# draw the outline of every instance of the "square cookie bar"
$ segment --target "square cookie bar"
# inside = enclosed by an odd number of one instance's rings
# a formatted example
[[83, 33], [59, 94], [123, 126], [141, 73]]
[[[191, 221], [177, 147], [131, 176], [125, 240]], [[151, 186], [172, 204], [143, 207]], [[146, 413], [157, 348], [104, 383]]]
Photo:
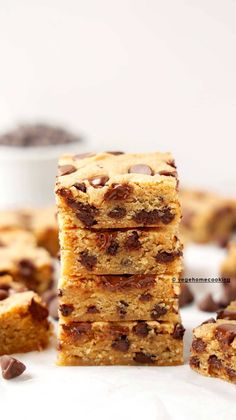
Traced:
[[236, 302], [233, 302], [224, 310], [219, 311], [216, 321], [212, 318], [193, 330], [194, 335], [191, 350], [190, 365], [192, 369], [204, 375], [220, 378], [230, 382], [236, 383]]
[[43, 208], [31, 210], [31, 218], [29, 227], [31, 231], [34, 235], [36, 239], [38, 246], [45, 248], [53, 257], [57, 257], [59, 250], [58, 227], [56, 216], [56, 207], [54, 206]]
[[179, 293], [180, 289], [179, 284], [175, 283], [171, 276], [142, 275], [103, 276], [89, 275], [78, 278], [61, 279], [59, 286], [59, 302], [60, 318], [62, 322], [77, 321], [114, 321], [157, 320], [172, 322], [177, 322], [178, 318]]
[[59, 161], [59, 174], [56, 185], [56, 197], [59, 210], [59, 219], [60, 229], [66, 229], [76, 227], [101, 229], [106, 228], [128, 228], [140, 226], [149, 226], [178, 225], [181, 214], [177, 188], [178, 184], [176, 168], [171, 154], [152, 153], [148, 154], [119, 154], [111, 152], [107, 153], [80, 155], [66, 155], [61, 157]]
[[60, 325], [59, 334], [59, 342], [58, 365], [149, 365], [153, 366], [178, 365], [183, 363], [183, 339], [184, 329], [180, 322], [175, 324], [171, 323], [160, 323], [156, 321], [143, 321], [139, 322], [97, 322], [91, 323], [87, 322], [73, 322]]
[[0, 355], [32, 351], [33, 350], [41, 350], [47, 346], [52, 332], [51, 326], [48, 320], [48, 311], [46, 307], [42, 302], [38, 295], [30, 291], [20, 293], [16, 293], [5, 299], [0, 301]]
[[69, 231], [64, 231], [60, 233], [61, 247], [62, 276], [68, 277], [68, 275], [75, 276], [83, 275], [87, 273], [102, 274], [144, 274], [148, 273], [161, 274], [165, 273], [172, 274], [177, 274], [182, 269], [182, 245], [172, 230], [166, 232], [164, 229], [152, 228], [154, 229], [141, 229], [103, 230], [73, 229]]
[[180, 200], [182, 205], [183, 217], [181, 223], [181, 239], [185, 242], [207, 243], [212, 242], [223, 244], [227, 242], [236, 226], [236, 200], [228, 199], [208, 192], [193, 190], [186, 190], [184, 189], [180, 191]]

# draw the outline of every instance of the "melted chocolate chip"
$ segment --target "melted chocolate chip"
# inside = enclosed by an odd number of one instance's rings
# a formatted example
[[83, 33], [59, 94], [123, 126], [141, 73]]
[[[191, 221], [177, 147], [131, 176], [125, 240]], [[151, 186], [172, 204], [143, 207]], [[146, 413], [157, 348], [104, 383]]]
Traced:
[[97, 262], [97, 257], [94, 255], [88, 253], [90, 252], [86, 251], [82, 251], [81, 253], [80, 251], [80, 262], [87, 270], [92, 271]]
[[78, 183], [73, 184], [73, 188], [74, 187], [78, 190], [84, 193], [86, 193], [87, 189], [85, 183], [81, 182], [82, 183], [76, 182]]
[[205, 321], [202, 323], [200, 324], [203, 325], [211, 323], [216, 323], [215, 319], [213, 318], [209, 318], [209, 319]]
[[47, 308], [39, 303], [38, 303], [33, 297], [29, 306], [29, 311], [33, 319], [37, 321], [42, 321], [47, 318], [49, 313]]
[[121, 335], [120, 337], [115, 340], [112, 344], [112, 348], [117, 351], [125, 352], [128, 351], [129, 347], [130, 347], [130, 343], [126, 335]]
[[223, 348], [228, 348], [233, 341], [236, 336], [236, 325], [228, 324], [221, 324], [217, 326], [215, 332], [215, 336], [216, 338]]
[[166, 170], [161, 170], [163, 171], [159, 171], [158, 174], [164, 176], [168, 176], [177, 177], [177, 172], [175, 171], [171, 171], [173, 172]]
[[176, 339], [182, 339], [184, 335], [185, 329], [182, 324], [176, 324], [174, 328], [174, 330], [172, 334], [173, 338]]
[[153, 287], [155, 283], [155, 275], [126, 275], [120, 276], [118, 275], [114, 276], [110, 275], [108, 276], [100, 276], [101, 284], [104, 289], [114, 292], [129, 290], [136, 289], [144, 289]]
[[192, 356], [194, 357], [191, 357], [189, 362], [191, 367], [195, 368], [199, 368], [200, 366], [200, 361], [197, 356]]
[[142, 210], [133, 215], [133, 220], [137, 223], [138, 223], [142, 225], [152, 225], [161, 222], [165, 224], [169, 224], [175, 217], [175, 214], [171, 213], [171, 210], [167, 207], [160, 210], [154, 210], [150, 211]]
[[163, 306], [156, 304], [153, 308], [151, 312], [151, 318], [155, 320], [159, 319], [162, 315], [163, 317], [167, 312], [167, 310], [165, 306]]
[[19, 376], [25, 371], [26, 367], [23, 363], [16, 359], [10, 356], [6, 355], [5, 355], [1, 357], [0, 361], [1, 365], [2, 375], [4, 379], [9, 380]]
[[148, 165], [142, 164], [138, 164], [131, 166], [128, 171], [130, 173], [135, 173], [149, 175], [153, 175], [153, 171]]
[[171, 252], [161, 251], [155, 256], [156, 261], [159, 263], [168, 263], [173, 262], [176, 258], [181, 256], [183, 255], [182, 251], [175, 251]]
[[230, 380], [235, 380], [236, 378], [236, 370], [232, 369], [233, 368], [228, 368], [226, 367], [225, 369], [228, 376]]
[[174, 159], [166, 161], [167, 164], [172, 167], [176, 169], [176, 164]]
[[91, 323], [87, 322], [72, 322], [69, 324], [63, 324], [62, 327], [67, 334], [75, 341], [79, 340], [80, 339], [85, 335], [87, 335], [90, 333], [91, 329]]
[[104, 175], [105, 176], [101, 176], [101, 175], [99, 176], [95, 176], [91, 178], [88, 179], [89, 183], [95, 188], [102, 188], [106, 183], [109, 179], [109, 177]]
[[140, 294], [139, 301], [142, 302], [148, 302], [152, 300], [153, 298], [153, 297], [150, 293], [146, 293], [141, 295]]
[[215, 370], [218, 371], [223, 367], [222, 363], [220, 359], [218, 359], [216, 355], [211, 355], [208, 359], [209, 370], [208, 368], [210, 374], [214, 373]]
[[130, 196], [133, 191], [133, 187], [131, 185], [127, 184], [112, 184], [108, 189], [105, 194], [104, 197], [104, 199], [109, 201], [112, 200], [125, 200]]
[[100, 312], [98, 309], [95, 305], [92, 305], [87, 308], [87, 313], [90, 314], [95, 314]]
[[193, 302], [194, 298], [194, 297], [188, 285], [184, 283], [182, 283], [181, 286], [179, 300], [179, 304], [180, 308], [184, 307]]
[[116, 207], [114, 208], [110, 211], [109, 211], [107, 215], [108, 215], [108, 217], [116, 219], [121, 219], [125, 217], [126, 215], [126, 209], [122, 207]]
[[125, 248], [129, 251], [136, 250], [140, 249], [141, 247], [142, 246], [140, 241], [139, 240], [139, 236], [137, 231], [133, 231], [127, 238], [124, 244]]
[[193, 340], [192, 344], [192, 348], [196, 353], [200, 353], [204, 351], [206, 348], [206, 344], [201, 338], [197, 338]]
[[86, 226], [84, 227], [91, 227], [96, 224], [97, 224], [97, 220], [96, 222], [95, 217], [99, 212], [99, 210], [93, 206], [89, 205], [90, 204], [85, 204], [75, 200], [76, 199], [68, 197], [67, 196], [66, 201], [69, 207], [73, 209], [76, 213], [76, 217]]
[[61, 304], [59, 307], [59, 309], [62, 315], [66, 317], [70, 315], [73, 311], [74, 310], [74, 306], [71, 304]]
[[147, 323], [143, 321], [141, 321], [137, 323], [133, 328], [133, 332], [138, 336], [143, 337], [147, 337], [149, 332], [149, 328]]
[[153, 355], [146, 353], [140, 352], [136, 352], [134, 357], [133, 359], [136, 363], [143, 364], [150, 364], [154, 363], [155, 357], [155, 355]]
[[8, 291], [1, 288], [0, 291], [0, 301], [4, 300], [5, 299], [9, 296], [9, 292]]
[[108, 151], [104, 153], [108, 153], [114, 155], [120, 155], [125, 153], [121, 151]]
[[111, 240], [110, 244], [109, 245], [106, 249], [106, 253], [113, 256], [117, 254], [119, 247], [119, 245], [117, 241], [115, 240]]
[[59, 166], [59, 176], [69, 175], [70, 174], [76, 171], [77, 169], [73, 165], [67, 164], [65, 165], [63, 165]]
[[36, 268], [34, 264], [31, 260], [27, 259], [21, 259], [23, 260], [19, 261], [18, 266], [20, 273], [21, 276], [29, 278], [30, 277], [34, 275]]

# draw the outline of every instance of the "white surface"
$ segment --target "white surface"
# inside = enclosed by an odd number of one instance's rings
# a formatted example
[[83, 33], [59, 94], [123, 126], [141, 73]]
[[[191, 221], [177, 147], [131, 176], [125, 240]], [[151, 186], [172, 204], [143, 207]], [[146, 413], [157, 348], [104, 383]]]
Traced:
[[[192, 371], [187, 364], [188, 352], [191, 339], [191, 331], [194, 326], [209, 318], [211, 314], [202, 313], [192, 306], [182, 310], [183, 322], [186, 329], [185, 340], [185, 366], [171, 367], [60, 367], [55, 366], [56, 353], [54, 349], [38, 353], [32, 353], [18, 356], [27, 366], [27, 371], [20, 377], [11, 381], [0, 380], [0, 411], [1, 419], [13, 419], [26, 420], [50, 418], [60, 419], [101, 420], [150, 420], [215, 419], [235, 419], [235, 385], [216, 379], [204, 377]], [[211, 247], [196, 247], [192, 246], [188, 251], [187, 261], [190, 269], [197, 264], [197, 260], [202, 252], [206, 252], [209, 256], [214, 250], [214, 257], [210, 266], [209, 261], [204, 275], [209, 276], [217, 274], [217, 267], [222, 257], [221, 251]], [[202, 261], [198, 260], [200, 266]]]
[[0, 78], [0, 129], [17, 121], [39, 118], [66, 123], [91, 139], [94, 148], [138, 150], [170, 150], [175, 154], [180, 171], [181, 182], [235, 193], [235, 178], [236, 126], [235, 122], [236, 94], [236, 56], [235, 52], [236, 36], [236, 2], [232, 0], [121, 0], [117, 1], [105, 0], [2, 0], [0, 8], [0, 47], [1, 55]]

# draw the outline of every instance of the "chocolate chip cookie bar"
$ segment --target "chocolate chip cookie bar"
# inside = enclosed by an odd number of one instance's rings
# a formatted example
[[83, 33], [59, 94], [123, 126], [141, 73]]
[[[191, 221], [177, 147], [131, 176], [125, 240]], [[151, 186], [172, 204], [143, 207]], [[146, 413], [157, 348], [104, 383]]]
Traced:
[[184, 329], [180, 322], [176, 323], [162, 323], [155, 321], [142, 321], [138, 322], [74, 322], [61, 324], [59, 332], [59, 342], [58, 365], [149, 365], [153, 366], [174, 365], [178, 365], [183, 363], [183, 339]]
[[22, 284], [18, 282], [14, 282], [13, 278], [9, 275], [5, 274], [7, 275], [4, 275], [0, 276], [0, 301], [5, 299], [12, 295], [13, 294], [27, 291], [28, 289]]
[[208, 243], [213, 242], [224, 244], [228, 241], [232, 233], [236, 226], [236, 200], [228, 199], [208, 192], [193, 190], [180, 190], [180, 200], [182, 204], [183, 217], [181, 224], [181, 236], [184, 242]]
[[9, 230], [0, 230], [0, 247], [19, 246], [28, 246], [35, 247], [37, 246], [35, 236], [30, 232], [24, 230], [18, 229], [11, 229]]
[[5, 247], [4, 246], [0, 247], [0, 275], [9, 274], [13, 277], [14, 281], [22, 283], [29, 289], [41, 293], [48, 289], [52, 281], [53, 267], [51, 259], [48, 253], [45, 249], [31, 246], [24, 246], [19, 243], [13, 246]]
[[156, 228], [148, 229], [99, 230], [73, 229], [69, 231], [62, 231], [60, 235], [61, 245], [62, 276], [68, 277], [69, 272], [71, 276], [79, 276], [87, 273], [102, 274], [144, 274], [149, 273], [160, 274], [167, 273], [173, 275], [180, 272], [182, 268], [182, 245], [173, 232]]
[[151, 227], [158, 226], [168, 226], [178, 224], [181, 214], [177, 190], [178, 182], [175, 164], [171, 154], [167, 153], [137, 154], [126, 154], [110, 152], [106, 153], [79, 155], [63, 155], [59, 161], [59, 174], [55, 188], [57, 203], [59, 210], [59, 223], [62, 230], [75, 227], [100, 229], [115, 228], [129, 228], [141, 226]]
[[139, 275], [105, 276], [87, 275], [80, 278], [73, 278], [61, 279], [59, 284], [60, 318], [63, 323], [71, 321], [81, 321], [85, 322], [104, 321], [120, 321], [151, 320], [174, 322], [178, 321], [179, 297], [180, 288], [178, 283], [173, 282], [172, 276]]
[[30, 291], [13, 294], [5, 299], [0, 301], [0, 355], [25, 352], [36, 350], [40, 350], [44, 348], [48, 345], [52, 330], [51, 325], [48, 320], [48, 311], [46, 307], [42, 302], [38, 295]]

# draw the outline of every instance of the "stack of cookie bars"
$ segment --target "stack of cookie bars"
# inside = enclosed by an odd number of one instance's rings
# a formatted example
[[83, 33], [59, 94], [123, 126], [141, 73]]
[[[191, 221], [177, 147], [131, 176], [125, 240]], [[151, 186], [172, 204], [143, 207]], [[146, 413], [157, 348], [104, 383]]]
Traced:
[[63, 155], [59, 162], [59, 174], [56, 185], [61, 252], [61, 275], [59, 288], [60, 304], [59, 349], [58, 364], [63, 365], [135, 365], [139, 364], [156, 365], [174, 365], [181, 364], [183, 360], [183, 337], [184, 329], [181, 323], [178, 306], [179, 285], [178, 278], [181, 271], [182, 246], [178, 238], [178, 232], [181, 215], [177, 189], [178, 185], [177, 174], [174, 160], [170, 154], [153, 153], [149, 154], [124, 154], [117, 151], [98, 154], [74, 155]]

